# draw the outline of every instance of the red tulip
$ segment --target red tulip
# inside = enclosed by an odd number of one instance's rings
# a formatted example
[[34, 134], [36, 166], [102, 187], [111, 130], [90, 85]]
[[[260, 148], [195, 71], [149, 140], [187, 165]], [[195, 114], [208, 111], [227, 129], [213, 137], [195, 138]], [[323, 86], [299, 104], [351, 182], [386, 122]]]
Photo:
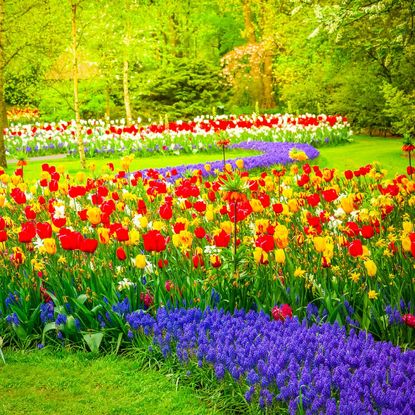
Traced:
[[195, 236], [200, 239], [203, 239], [205, 237], [206, 233], [205, 229], [202, 227], [197, 227], [194, 231]]
[[172, 208], [170, 204], [166, 204], [161, 205], [159, 209], [159, 214], [162, 219], [167, 220], [171, 219], [171, 218], [173, 215]]
[[355, 257], [360, 256], [363, 254], [363, 249], [362, 244], [360, 240], [353, 240], [349, 245], [348, 250], [351, 256]]
[[230, 242], [230, 237], [232, 237], [223, 230], [221, 230], [221, 232], [217, 235], [214, 236], [214, 242], [217, 247], [228, 247], [228, 246]]
[[127, 257], [125, 251], [123, 247], [118, 247], [116, 251], [116, 255], [119, 260], [124, 261], [126, 258]]
[[322, 192], [323, 197], [326, 201], [330, 203], [338, 198], [338, 195], [335, 189], [327, 189]]
[[206, 211], [206, 203], [202, 201], [198, 201], [193, 204], [194, 209], [198, 212], [201, 213], [202, 213]]
[[11, 196], [17, 204], [22, 204], [26, 203], [26, 196], [24, 192], [20, 189], [16, 187], [15, 189], [14, 187], [10, 194]]
[[292, 309], [288, 304], [284, 304], [280, 307], [276, 306], [274, 306], [271, 312], [272, 315], [274, 319], [275, 320], [279, 321], [279, 320], [283, 321], [287, 318], [292, 318], [293, 312], [292, 314]]
[[354, 176], [353, 171], [349, 170], [346, 170], [344, 173], [345, 177], [347, 180], [351, 180], [353, 177]]
[[406, 314], [402, 316], [402, 320], [406, 325], [410, 327], [415, 328], [415, 315], [407, 314]]
[[79, 249], [82, 239], [83, 241], [83, 236], [78, 232], [74, 232], [64, 228], [63, 230], [62, 228], [59, 234], [59, 238], [61, 245], [64, 250], [74, 250]]
[[268, 252], [272, 251], [275, 247], [274, 239], [272, 235], [266, 234], [260, 236], [256, 239], [255, 244], [257, 247], [261, 247], [264, 251]]
[[79, 249], [83, 252], [90, 253], [94, 253], [97, 248], [98, 244], [98, 240], [94, 239], [91, 239], [87, 238], [89, 239], [82, 239], [80, 242], [80, 244]]
[[320, 196], [316, 193], [307, 197], [307, 201], [310, 206], [312, 207], [316, 207], [320, 202]]
[[360, 231], [362, 236], [366, 239], [368, 239], [372, 238], [374, 234], [374, 230], [372, 226], [368, 225], [363, 225]]
[[50, 238], [52, 235], [52, 229], [51, 224], [47, 222], [43, 223], [42, 222], [38, 222], [36, 226], [36, 230], [37, 234], [41, 239]]
[[25, 215], [28, 220], [32, 220], [36, 219], [36, 213], [32, 208], [31, 206], [26, 206], [24, 210], [25, 211]]
[[160, 252], [166, 249], [166, 241], [162, 234], [159, 231], [155, 230], [150, 230], [150, 231], [143, 235], [144, 249], [151, 252], [151, 251]]
[[130, 240], [129, 239], [129, 236], [128, 229], [126, 229], [122, 227], [121, 227], [116, 230], [116, 235], [117, 241], [121, 242]]
[[18, 238], [19, 242], [23, 243], [27, 243], [31, 242], [36, 235], [36, 228], [33, 222], [27, 222], [22, 224], [22, 228], [20, 232], [19, 233]]
[[280, 203], [276, 203], [272, 205], [272, 207], [275, 213], [278, 214], [279, 214], [283, 212], [283, 205]]
[[4, 230], [0, 230], [0, 243], [3, 242], [5, 242], [8, 238], [7, 232]]

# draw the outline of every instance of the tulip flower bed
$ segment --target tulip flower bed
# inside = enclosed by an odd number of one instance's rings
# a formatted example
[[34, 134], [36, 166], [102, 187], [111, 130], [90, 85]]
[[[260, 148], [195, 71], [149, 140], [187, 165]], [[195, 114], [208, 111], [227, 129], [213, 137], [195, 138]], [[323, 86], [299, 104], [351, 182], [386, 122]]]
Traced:
[[[138, 124], [127, 126], [121, 122], [106, 123], [100, 120], [92, 120], [82, 121], [80, 131], [84, 139], [84, 143], [88, 157], [101, 156], [110, 156], [114, 154], [136, 154], [141, 155], [193, 153], [203, 151], [212, 151], [217, 149], [217, 142], [225, 139], [234, 143], [251, 140], [262, 141], [308, 143], [314, 146], [339, 143], [348, 140], [351, 132], [346, 119], [340, 116], [314, 115], [291, 116], [287, 114], [282, 115], [199, 117], [190, 122], [178, 121], [165, 124], [153, 124], [146, 126]], [[5, 130], [5, 139], [8, 153], [17, 156], [23, 153], [27, 156], [62, 153], [77, 155], [78, 145], [75, 139], [76, 127], [74, 121], [47, 124], [15, 125]]]
[[[124, 171], [113, 172], [111, 163], [103, 177], [69, 176], [61, 168], [45, 164], [41, 176], [33, 183], [26, 182], [23, 165], [11, 176], [0, 171], [0, 264], [3, 270], [0, 279], [0, 336], [6, 344], [86, 344], [91, 351], [116, 350], [129, 344], [152, 346], [166, 356], [173, 354], [191, 365], [213, 370], [218, 378], [229, 377], [248, 402], [252, 400], [262, 406], [288, 405], [292, 413], [409, 413], [414, 404], [409, 393], [414, 385], [414, 351], [403, 353], [389, 343], [376, 342], [373, 338], [407, 348], [415, 347], [414, 283], [415, 253], [415, 183], [409, 173], [387, 181], [376, 165], [367, 165], [355, 171], [339, 172], [305, 163], [318, 152], [308, 145], [248, 142], [240, 146], [261, 150], [270, 161], [256, 165], [250, 159], [233, 162], [158, 171], [129, 172], [130, 157], [124, 157]], [[290, 161], [291, 165], [270, 165]]]

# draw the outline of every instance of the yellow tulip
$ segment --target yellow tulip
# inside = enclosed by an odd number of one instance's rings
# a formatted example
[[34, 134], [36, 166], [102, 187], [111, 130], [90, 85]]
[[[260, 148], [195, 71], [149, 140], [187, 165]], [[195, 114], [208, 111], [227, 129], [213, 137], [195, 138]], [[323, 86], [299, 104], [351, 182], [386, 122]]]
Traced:
[[324, 237], [316, 236], [313, 240], [315, 250], [320, 253], [324, 252], [326, 248], [326, 241]]
[[409, 237], [404, 237], [406, 238], [402, 238], [402, 247], [404, 251], [409, 252], [411, 251], [411, 241]]
[[101, 211], [99, 207], [90, 207], [87, 211], [87, 218], [92, 225], [96, 225], [100, 223], [101, 221]]
[[225, 221], [220, 223], [220, 229], [224, 230], [227, 234], [231, 234], [233, 229], [233, 223], [230, 221]]
[[351, 213], [354, 209], [354, 194], [350, 194], [341, 200], [341, 206], [343, 210], [347, 213]]
[[368, 276], [373, 277], [376, 275], [377, 271], [377, 267], [373, 260], [367, 259], [364, 263]]
[[10, 179], [10, 176], [7, 174], [2, 174], [0, 177], [1, 182], [6, 185], [7, 185]]
[[131, 229], [129, 232], [129, 239], [127, 243], [129, 245], [136, 245], [139, 243], [140, 237], [140, 233], [135, 229]]
[[207, 209], [205, 213], [205, 217], [207, 221], [213, 221], [214, 219], [214, 214], [213, 209]]
[[164, 227], [164, 225], [162, 221], [155, 221], [154, 220], [152, 229], [155, 230], [161, 231]]
[[298, 211], [299, 210], [299, 206], [298, 205], [297, 200], [293, 199], [289, 199], [287, 203], [289, 210], [294, 213]]
[[235, 163], [238, 168], [238, 169], [242, 170], [244, 167], [244, 160], [240, 159], [237, 159]]
[[413, 224], [410, 222], [403, 222], [403, 229], [405, 233], [411, 233], [413, 230]]
[[52, 255], [56, 253], [56, 242], [54, 238], [45, 238], [43, 241], [44, 245], [43, 245], [45, 250], [48, 254]]
[[253, 212], [258, 213], [258, 212], [262, 212], [264, 209], [262, 203], [257, 199], [252, 199], [250, 202]]
[[146, 259], [145, 255], [141, 254], [138, 254], [135, 258], [135, 266], [140, 269], [144, 269], [146, 266]]
[[99, 240], [102, 244], [106, 244], [108, 243], [110, 239], [109, 230], [108, 228], [99, 228], [97, 232], [98, 232]]
[[261, 248], [260, 247], [256, 247], [253, 253], [254, 259], [257, 264], [263, 264], [268, 262], [268, 253]]
[[286, 259], [285, 252], [283, 249], [276, 249], [275, 252], [275, 258], [276, 262], [280, 264], [284, 264]]
[[139, 219], [139, 223], [141, 228], [147, 228], [148, 224], [148, 220], [146, 216], [141, 216]]

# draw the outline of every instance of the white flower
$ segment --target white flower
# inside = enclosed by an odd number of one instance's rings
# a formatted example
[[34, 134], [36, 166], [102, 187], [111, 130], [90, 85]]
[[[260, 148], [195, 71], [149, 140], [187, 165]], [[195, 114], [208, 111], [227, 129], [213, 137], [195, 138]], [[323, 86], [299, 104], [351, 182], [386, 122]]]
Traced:
[[215, 246], [210, 246], [208, 245], [204, 247], [204, 253], [208, 255], [211, 255], [220, 253], [220, 249], [219, 248]]
[[35, 240], [34, 240], [33, 244], [36, 249], [39, 249], [44, 246], [44, 243], [42, 239], [37, 235]]
[[127, 289], [135, 285], [134, 283], [126, 278], [124, 278], [124, 279], [118, 282], [117, 290], [118, 289], [120, 291]]
[[56, 219], [61, 219], [65, 218], [65, 205], [55, 205], [54, 208], [54, 212], [53, 217]]

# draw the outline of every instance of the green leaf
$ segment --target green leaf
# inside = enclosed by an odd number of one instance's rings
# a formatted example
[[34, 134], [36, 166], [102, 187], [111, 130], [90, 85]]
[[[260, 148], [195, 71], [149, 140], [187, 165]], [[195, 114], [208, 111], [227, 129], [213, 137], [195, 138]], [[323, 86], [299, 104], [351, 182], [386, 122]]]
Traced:
[[89, 348], [90, 348], [91, 352], [95, 353], [99, 351], [99, 348], [104, 335], [101, 331], [97, 333], [87, 333], [83, 334], [83, 337]]
[[55, 322], [51, 322], [46, 324], [43, 330], [42, 337], [42, 342], [44, 345], [46, 333], [52, 330], [56, 330], [56, 326]]
[[65, 324], [65, 329], [71, 333], [77, 332], [76, 331], [76, 329], [75, 318], [71, 315], [67, 317], [66, 326]]
[[76, 300], [79, 304], [84, 304], [85, 302], [88, 298], [86, 295], [87, 294], [81, 294], [81, 296], [80, 294]]
[[[0, 349], [0, 357], [1, 357], [4, 364], [6, 364], [6, 363], [3, 352], [2, 351], [1, 346]], [[1, 341], [2, 343], [2, 340], [0, 337]]]

